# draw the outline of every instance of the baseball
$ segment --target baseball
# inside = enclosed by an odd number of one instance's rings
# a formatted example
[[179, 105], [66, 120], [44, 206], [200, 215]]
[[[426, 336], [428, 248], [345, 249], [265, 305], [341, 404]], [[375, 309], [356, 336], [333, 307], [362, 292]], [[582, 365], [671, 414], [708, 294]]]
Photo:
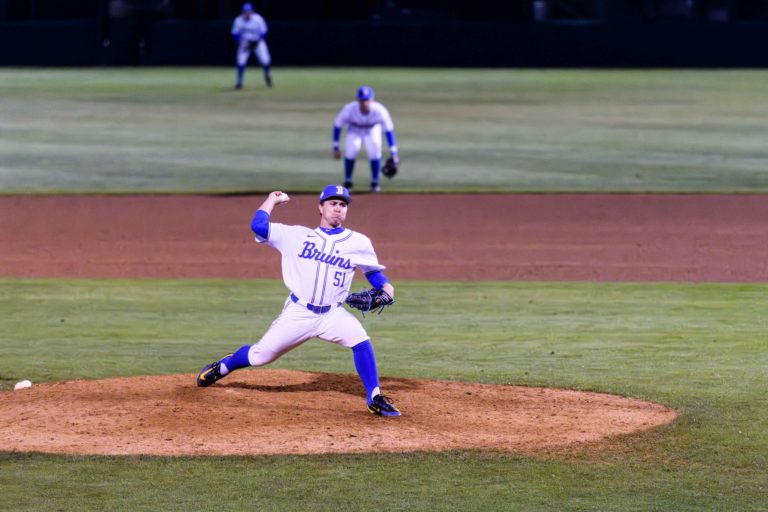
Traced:
[[14, 390], [18, 390], [22, 389], [29, 388], [32, 386], [32, 382], [28, 380], [24, 380], [15, 384], [14, 389]]
[[277, 204], [283, 204], [289, 201], [290, 199], [289, 195], [287, 193], [283, 192], [278, 196], [277, 197]]

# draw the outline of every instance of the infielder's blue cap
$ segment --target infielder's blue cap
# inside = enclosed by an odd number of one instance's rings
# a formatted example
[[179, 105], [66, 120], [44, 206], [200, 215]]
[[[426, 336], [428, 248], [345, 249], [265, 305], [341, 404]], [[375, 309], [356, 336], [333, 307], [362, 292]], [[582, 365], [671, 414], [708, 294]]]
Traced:
[[352, 201], [350, 193], [348, 189], [340, 185], [327, 185], [323, 190], [320, 195], [319, 202], [322, 203], [327, 200], [333, 198], [339, 198], [344, 199], [347, 203], [351, 203]]
[[241, 10], [244, 12], [253, 12], [253, 7], [251, 3], [244, 3], [242, 6]]
[[357, 92], [357, 99], [361, 101], [367, 100], [374, 99], [375, 94], [373, 88], [364, 85], [359, 88]]

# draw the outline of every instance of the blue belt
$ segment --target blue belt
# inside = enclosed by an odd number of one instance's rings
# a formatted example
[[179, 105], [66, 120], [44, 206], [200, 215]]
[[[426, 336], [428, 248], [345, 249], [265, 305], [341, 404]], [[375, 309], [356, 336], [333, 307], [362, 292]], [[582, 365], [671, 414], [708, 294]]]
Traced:
[[341, 305], [341, 303], [337, 303], [336, 305], [318, 306], [304, 302], [292, 293], [291, 292], [290, 299], [295, 303], [304, 306], [309, 310], [317, 314], [323, 314], [328, 312], [334, 307]]

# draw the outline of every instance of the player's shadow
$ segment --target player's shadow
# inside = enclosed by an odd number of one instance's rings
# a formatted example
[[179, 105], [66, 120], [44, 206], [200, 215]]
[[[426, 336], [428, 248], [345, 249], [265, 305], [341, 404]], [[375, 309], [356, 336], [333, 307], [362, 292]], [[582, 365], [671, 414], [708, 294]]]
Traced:
[[[316, 373], [311, 381], [298, 384], [274, 385], [243, 382], [230, 382], [220, 387], [228, 387], [246, 389], [264, 392], [275, 393], [310, 392], [326, 392], [330, 391], [339, 392], [356, 396], [364, 395], [365, 391], [359, 377], [355, 375], [350, 375], [327, 373]], [[387, 393], [397, 391], [418, 389], [421, 385], [413, 379], [381, 378], [381, 387]]]

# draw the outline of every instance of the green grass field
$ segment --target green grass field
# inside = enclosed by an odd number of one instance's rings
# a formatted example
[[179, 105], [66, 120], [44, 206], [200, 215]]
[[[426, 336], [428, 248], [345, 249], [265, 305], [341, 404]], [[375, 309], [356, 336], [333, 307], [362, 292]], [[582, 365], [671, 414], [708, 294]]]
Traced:
[[[264, 88], [258, 70], [250, 70], [245, 91], [233, 92], [234, 69], [0, 69], [0, 193], [97, 192], [222, 192], [283, 190], [313, 191], [342, 177], [341, 164], [330, 157], [331, 126], [336, 113], [362, 83], [372, 84], [393, 115], [403, 160], [403, 172], [384, 187], [392, 191], [634, 191], [751, 192], [768, 190], [768, 71], [739, 70], [664, 71], [387, 69], [275, 68], [275, 89]], [[357, 177], [367, 182], [368, 169], [363, 155], [359, 157]]]
[[[0, 510], [156, 510], [651, 511], [768, 511], [768, 354], [766, 347], [768, 288], [765, 284], [467, 283], [398, 282], [398, 304], [385, 315], [367, 317], [382, 375], [572, 388], [622, 394], [661, 403], [677, 409], [680, 418], [666, 427], [616, 440], [613, 451], [577, 454], [565, 460], [475, 451], [393, 454], [221, 458], [85, 457], [0, 452]], [[0, 69], [0, 194], [312, 191], [341, 178], [341, 164], [330, 157], [331, 123], [338, 110], [362, 83], [372, 84], [393, 115], [404, 164], [402, 174], [385, 183], [385, 191], [493, 191], [768, 192], [768, 71], [746, 70], [566, 70], [276, 69], [274, 89], [263, 88], [258, 70], [250, 69], [244, 92], [233, 92], [234, 69]], [[25, 378], [36, 382], [148, 374], [193, 373], [215, 356], [259, 337], [278, 312], [285, 291], [280, 281], [96, 281], [0, 279], [0, 391]], [[275, 363], [275, 367], [354, 374], [352, 359], [343, 348], [310, 342]], [[356, 176], [367, 181], [367, 168], [361, 155]]]
[[[225, 505], [235, 510], [676, 510], [764, 510], [768, 478], [768, 429], [765, 422], [768, 357], [765, 348], [767, 289], [766, 285], [561, 283], [449, 283], [401, 282], [398, 304], [384, 315], [364, 320], [376, 344], [381, 373], [390, 376], [447, 379], [489, 383], [541, 385], [601, 391], [629, 395], [669, 405], [681, 414], [673, 425], [620, 440], [617, 450], [562, 461], [483, 452], [217, 458], [81, 457], [7, 453], [0, 455], [0, 510], [213, 510]], [[271, 281], [80, 281], [0, 279], [0, 386], [6, 390], [25, 377], [37, 382], [122, 375], [191, 373], [223, 351], [257, 339], [275, 316], [285, 292], [282, 283]], [[323, 343], [308, 343], [276, 362], [275, 367], [334, 372], [355, 373], [347, 350]], [[442, 305], [452, 303], [450, 315]]]

